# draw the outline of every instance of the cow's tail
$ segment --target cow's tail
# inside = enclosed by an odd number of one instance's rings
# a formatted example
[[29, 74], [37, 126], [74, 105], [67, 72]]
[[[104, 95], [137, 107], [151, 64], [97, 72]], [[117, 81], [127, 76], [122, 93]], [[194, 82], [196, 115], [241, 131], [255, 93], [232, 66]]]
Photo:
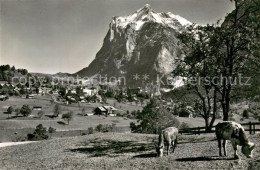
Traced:
[[158, 147], [160, 147], [164, 146], [164, 137], [162, 132], [161, 134], [160, 132], [159, 137]]

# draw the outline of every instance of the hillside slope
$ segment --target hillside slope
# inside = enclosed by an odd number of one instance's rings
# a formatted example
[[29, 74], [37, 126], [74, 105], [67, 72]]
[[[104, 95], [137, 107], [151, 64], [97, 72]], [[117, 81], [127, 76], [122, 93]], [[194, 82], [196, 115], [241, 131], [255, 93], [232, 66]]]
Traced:
[[[240, 149], [238, 152], [241, 160], [233, 160], [233, 150], [230, 143], [228, 143], [227, 148], [228, 158], [218, 157], [218, 152], [217, 143], [213, 134], [196, 136], [192, 135], [187, 136], [183, 135], [179, 137], [179, 141], [174, 154], [160, 158], [155, 157], [155, 146], [157, 142], [157, 135], [134, 134], [128, 133], [108, 133], [104, 134], [97, 134], [79, 137], [55, 139], [28, 144], [0, 148], [0, 165], [1, 169], [34, 169], [107, 169], [180, 169], [209, 169], [226, 169], [230, 168], [239, 169], [256, 169], [260, 167], [260, 148], [256, 147], [254, 154], [254, 158], [248, 159], [242, 155]], [[250, 140], [259, 146], [259, 140], [260, 134], [250, 136]]]

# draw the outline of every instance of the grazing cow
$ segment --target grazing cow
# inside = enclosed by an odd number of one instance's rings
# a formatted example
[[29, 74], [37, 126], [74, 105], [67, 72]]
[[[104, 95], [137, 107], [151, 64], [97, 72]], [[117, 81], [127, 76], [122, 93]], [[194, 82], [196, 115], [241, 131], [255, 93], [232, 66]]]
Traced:
[[169, 154], [170, 146], [171, 144], [173, 148], [173, 154], [175, 149], [175, 148], [177, 144], [177, 141], [178, 129], [174, 127], [170, 127], [168, 128], [167, 128], [161, 131], [160, 135], [159, 133], [159, 138], [158, 147], [156, 147], [156, 151], [159, 157], [162, 157], [163, 155], [164, 143], [166, 143], [167, 151], [167, 155]]
[[242, 147], [242, 153], [249, 158], [253, 157], [252, 156], [252, 152], [256, 144], [249, 142], [244, 129], [240, 124], [230, 121], [223, 121], [225, 122], [218, 123], [216, 126], [216, 134], [218, 142], [219, 151], [219, 155], [222, 156], [221, 149], [221, 139], [223, 139], [223, 141], [224, 155], [227, 156], [226, 151], [226, 140], [230, 140], [234, 149], [234, 158], [237, 159], [239, 158], [237, 154], [237, 145], [243, 146]]

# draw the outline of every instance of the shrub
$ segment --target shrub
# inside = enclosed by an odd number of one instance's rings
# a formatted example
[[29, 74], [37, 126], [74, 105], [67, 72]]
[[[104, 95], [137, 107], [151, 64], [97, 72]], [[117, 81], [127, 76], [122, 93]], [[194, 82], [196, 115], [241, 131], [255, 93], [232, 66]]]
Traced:
[[244, 110], [243, 112], [243, 116], [242, 114], [243, 118], [247, 118], [248, 119], [249, 118], [249, 114], [248, 110]]
[[100, 124], [98, 125], [97, 125], [95, 129], [97, 130], [95, 131], [102, 132], [111, 132], [112, 130], [112, 126], [110, 125], [104, 125]]
[[21, 109], [20, 108], [20, 113], [25, 117], [31, 114], [31, 112], [32, 112], [30, 107], [27, 105], [23, 105]]
[[101, 132], [103, 127], [103, 126], [104, 125], [100, 124], [96, 126], [95, 130], [99, 132]]
[[49, 127], [48, 131], [50, 134], [50, 139], [52, 136], [52, 134], [56, 132], [56, 129], [55, 129], [51, 127]]
[[93, 134], [94, 132], [94, 128], [93, 127], [89, 127], [88, 130], [88, 134]]

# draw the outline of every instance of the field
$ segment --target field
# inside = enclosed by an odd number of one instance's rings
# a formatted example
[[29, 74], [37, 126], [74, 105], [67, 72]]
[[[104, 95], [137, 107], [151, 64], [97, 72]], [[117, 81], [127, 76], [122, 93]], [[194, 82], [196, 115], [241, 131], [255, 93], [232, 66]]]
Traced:
[[253, 158], [249, 159], [242, 155], [240, 149], [238, 153], [241, 159], [237, 160], [233, 160], [233, 150], [229, 142], [227, 148], [228, 157], [219, 157], [218, 154], [217, 142], [213, 134], [207, 134], [198, 136], [192, 135], [180, 135], [177, 147], [174, 154], [160, 158], [156, 158], [155, 147], [157, 140], [157, 135], [136, 134], [128, 133], [105, 133], [103, 134], [95, 134], [78, 137], [73, 137], [43, 141], [27, 144], [0, 148], [0, 165], [1, 169], [57, 169], [143, 169], [203, 169], [260, 169], [260, 155], [259, 140], [260, 134], [251, 135], [249, 139], [256, 144]]
[[[97, 115], [89, 116], [81, 116], [82, 110], [84, 108], [86, 113], [92, 113], [93, 109], [104, 104], [98, 103], [86, 103], [67, 105], [61, 105], [61, 110], [62, 112], [58, 118], [49, 118], [48, 115], [53, 115], [53, 110], [55, 103], [51, 102], [50, 96], [37, 96], [36, 99], [24, 99], [17, 97], [12, 97], [6, 101], [0, 102], [0, 129], [12, 129], [31, 128], [35, 128], [38, 124], [42, 124], [47, 127], [51, 126], [52, 127], [58, 130], [71, 130], [86, 129], [89, 127], [94, 127], [100, 124], [110, 124], [114, 123], [118, 126], [129, 126], [130, 122], [134, 121], [136, 120], [131, 120], [127, 118], [119, 117], [113, 117], [95, 116]], [[10, 115], [11, 119], [7, 119], [9, 115], [5, 114], [5, 113], [9, 105], [15, 108], [21, 108], [23, 104], [27, 104], [31, 107], [36, 106], [42, 106], [42, 110], [46, 113], [42, 118], [38, 118], [36, 114], [40, 111], [32, 111], [31, 117], [15, 117], [15, 113]], [[65, 125], [61, 122], [68, 123], [61, 119], [61, 114], [68, 112], [69, 111], [73, 111], [73, 119], [70, 123], [70, 125]], [[141, 110], [142, 108], [141, 106], [137, 106], [124, 104], [118, 104], [118, 108], [123, 111], [128, 110], [132, 111], [135, 107], [136, 110]], [[110, 104], [115, 103], [111, 99], [109, 102]]]
[[[39, 95], [32, 99], [28, 99], [17, 97], [10, 97], [9, 100], [0, 102], [0, 142], [4, 142], [25, 140], [28, 133], [32, 133], [36, 126], [40, 124], [47, 128], [52, 127], [56, 129], [60, 133], [55, 133], [53, 137], [60, 137], [80, 135], [86, 131], [90, 127], [95, 127], [99, 124], [107, 124], [109, 125], [116, 124], [117, 127], [129, 127], [130, 122], [135, 122], [136, 120], [131, 119], [124, 117], [115, 117], [95, 116], [97, 115], [89, 116], [81, 116], [83, 107], [86, 113], [91, 113], [97, 107], [104, 105], [109, 105], [114, 106], [122, 112], [125, 113], [128, 111], [130, 112], [134, 110], [142, 110], [143, 106], [137, 105], [133, 102], [134, 103], [118, 103], [116, 100], [110, 99], [107, 100], [107, 104], [97, 103], [75, 103], [68, 105], [61, 105], [61, 113], [58, 118], [51, 118], [48, 116], [53, 115], [53, 109], [56, 103], [51, 100], [57, 96], [53, 95], [47, 95], [43, 96]], [[21, 108], [25, 103], [31, 107], [35, 106], [42, 106], [42, 111], [46, 114], [40, 118], [36, 114], [40, 111], [33, 110], [31, 115], [28, 117], [16, 116], [14, 112], [10, 115], [10, 119], [8, 119], [8, 115], [5, 113], [8, 107], [11, 106], [16, 109], [17, 108]], [[185, 118], [177, 117], [181, 124], [182, 122], [187, 123], [189, 127], [199, 127], [205, 126], [204, 119], [199, 117], [195, 118]], [[66, 113], [69, 111], [73, 111], [73, 119], [69, 125], [61, 117], [62, 113]], [[241, 116], [235, 115], [236, 122], [240, 122]], [[243, 123], [254, 120], [248, 119], [247, 118]], [[221, 120], [217, 119], [215, 123]]]

